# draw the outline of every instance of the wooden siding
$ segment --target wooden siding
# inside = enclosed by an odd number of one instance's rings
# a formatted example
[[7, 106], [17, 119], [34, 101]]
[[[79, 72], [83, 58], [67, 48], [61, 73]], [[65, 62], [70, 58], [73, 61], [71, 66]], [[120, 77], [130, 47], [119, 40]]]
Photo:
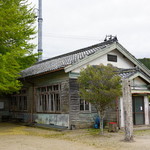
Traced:
[[61, 82], [61, 112], [64, 113], [69, 113], [69, 80], [64, 80], [66, 81]]
[[[79, 87], [77, 81], [77, 79], [71, 79], [69, 80], [70, 90], [70, 126], [74, 126], [76, 128], [83, 128], [92, 127], [94, 123], [94, 121], [97, 115], [97, 112], [94, 106], [91, 106], [91, 111], [80, 111], [80, 102], [79, 91]], [[104, 119], [107, 124], [109, 123], [107, 122], [113, 122], [111, 121], [117, 122], [117, 113], [115, 109], [110, 109], [106, 114], [105, 119]]]
[[70, 122], [70, 128], [74, 127], [77, 128], [84, 128], [91, 127], [93, 126], [95, 117], [97, 114], [94, 108], [95, 107], [91, 107], [92, 110], [90, 111], [80, 111], [80, 103], [79, 90], [79, 86], [77, 82], [77, 79], [69, 79], [70, 95], [70, 115], [69, 113], [70, 120], [69, 118]]

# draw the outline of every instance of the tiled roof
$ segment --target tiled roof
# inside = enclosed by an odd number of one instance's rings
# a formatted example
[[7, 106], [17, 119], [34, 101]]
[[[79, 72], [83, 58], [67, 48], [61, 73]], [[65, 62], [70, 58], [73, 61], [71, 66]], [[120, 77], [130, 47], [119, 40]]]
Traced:
[[106, 41], [89, 47], [81, 49], [68, 53], [55, 57], [45, 60], [41, 61], [26, 69], [21, 72], [21, 76], [23, 77], [27, 77], [36, 75], [41, 74], [47, 72], [54, 71], [65, 67], [69, 65], [71, 65], [78, 62], [86, 57], [91, 55], [98, 51], [104, 50], [103, 49], [117, 41], [117, 39], [112, 39], [107, 41]]
[[138, 72], [136, 71], [141, 71], [136, 68], [131, 68], [129, 69], [120, 69], [119, 72], [119, 76], [123, 79], [129, 78], [130, 77], [136, 73]]
[[129, 78], [138, 72], [145, 76], [146, 78], [150, 80], [150, 77], [146, 74], [140, 69], [137, 67], [133, 67], [135, 68], [123, 69], [119, 69], [119, 75], [122, 79], [126, 79]]

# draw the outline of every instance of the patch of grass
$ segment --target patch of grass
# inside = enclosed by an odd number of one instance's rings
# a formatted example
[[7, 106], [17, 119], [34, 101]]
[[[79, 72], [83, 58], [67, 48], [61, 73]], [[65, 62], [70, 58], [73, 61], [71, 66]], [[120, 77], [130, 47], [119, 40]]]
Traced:
[[[24, 131], [25, 127], [21, 126], [16, 126], [18, 127], [13, 126], [15, 127], [10, 127], [12, 128], [8, 127], [8, 129], [6, 129], [0, 132], [0, 135], [26, 135], [27, 133], [28, 132]], [[7, 128], [6, 126], [5, 128]]]
[[90, 129], [85, 129], [87, 130], [89, 134], [94, 135], [99, 134], [101, 132], [99, 131], [101, 130], [92, 128]]
[[134, 133], [136, 135], [149, 135], [150, 133], [150, 129], [145, 129], [147, 130], [135, 130]]
[[107, 129], [104, 129], [104, 134], [102, 135], [100, 133], [100, 129], [96, 129], [92, 128], [91, 129], [87, 129], [87, 130], [89, 134], [90, 135], [97, 136], [105, 136], [109, 134]]
[[56, 130], [40, 128], [30, 127], [20, 125], [5, 123], [1, 123], [0, 126], [0, 136], [3, 135], [23, 135], [38, 136], [48, 138], [52, 138], [62, 136], [64, 135], [64, 133], [56, 131]]

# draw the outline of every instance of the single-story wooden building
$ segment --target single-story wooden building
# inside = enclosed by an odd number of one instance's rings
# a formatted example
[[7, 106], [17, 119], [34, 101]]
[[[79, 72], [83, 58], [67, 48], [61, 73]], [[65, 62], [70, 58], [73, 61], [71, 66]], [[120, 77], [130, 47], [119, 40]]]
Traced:
[[[120, 68], [120, 75], [122, 79], [129, 79], [131, 82], [132, 104], [133, 106], [133, 121], [134, 125], [149, 125], [149, 101], [148, 96], [150, 93], [150, 71], [132, 55], [118, 42], [116, 38], [112, 38], [101, 43], [84, 48], [52, 58], [39, 62], [21, 72], [21, 77], [20, 79], [23, 84], [23, 88], [21, 89], [19, 94], [14, 94], [9, 101], [9, 111], [6, 112], [14, 118], [22, 118], [26, 122], [36, 122], [40, 124], [47, 124], [65, 127], [70, 128], [74, 127], [77, 128], [83, 128], [92, 126], [97, 113], [94, 107], [89, 103], [79, 98], [79, 87], [77, 83], [77, 79], [80, 73], [80, 70], [88, 65], [97, 65], [102, 64], [106, 65], [111, 63], [114, 66]], [[117, 122], [119, 127], [124, 127], [124, 119], [123, 100], [122, 96], [116, 99], [116, 108], [107, 113], [105, 118], [106, 122], [113, 121]], [[4, 106], [4, 102], [1, 99], [0, 106], [2, 107]]]

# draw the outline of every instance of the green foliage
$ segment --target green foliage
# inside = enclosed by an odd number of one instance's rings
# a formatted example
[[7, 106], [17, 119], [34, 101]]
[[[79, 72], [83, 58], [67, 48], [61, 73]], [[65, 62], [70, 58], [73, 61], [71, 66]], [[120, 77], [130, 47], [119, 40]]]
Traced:
[[[150, 68], [150, 58], [145, 58], [141, 59], [137, 59], [144, 64], [149, 70]], [[150, 96], [148, 96], [149, 100], [149, 104], [150, 102]]]
[[137, 59], [140, 61], [149, 69], [150, 69], [150, 58], [145, 58], [141, 59]]
[[110, 65], [108, 66], [101, 65], [97, 66], [87, 66], [87, 68], [82, 70], [78, 79], [78, 81], [80, 85], [80, 93], [81, 97], [92, 104], [101, 112], [106, 110], [109, 104], [111, 104], [112, 101], [116, 99], [116, 97], [121, 95], [121, 89], [120, 78], [121, 77], [117, 76], [116, 70], [117, 69]]
[[[117, 69], [111, 65], [106, 66], [102, 65], [98, 65], [100, 66], [87, 66], [87, 68], [81, 70], [80, 75], [78, 79], [78, 81], [80, 88], [79, 87], [80, 92], [80, 96], [87, 101], [94, 105], [97, 110], [102, 122], [105, 114], [106, 110], [110, 107], [112, 106], [112, 102], [119, 96], [121, 95], [121, 85], [120, 83], [121, 79], [117, 74]], [[103, 121], [102, 123], [102, 127], [103, 125]]]
[[19, 76], [19, 72], [27, 67], [28, 67], [34, 63], [35, 63], [36, 59], [36, 55], [32, 54], [33, 50], [35, 47], [35, 45], [29, 42], [34, 38], [35, 32], [35, 28], [33, 25], [35, 21], [35, 15], [33, 12], [34, 9], [30, 7], [26, 0], [0, 0], [0, 36], [0, 88], [0, 94], [5, 93], [11, 93], [20, 89], [21, 85], [21, 83], [17, 80]]

